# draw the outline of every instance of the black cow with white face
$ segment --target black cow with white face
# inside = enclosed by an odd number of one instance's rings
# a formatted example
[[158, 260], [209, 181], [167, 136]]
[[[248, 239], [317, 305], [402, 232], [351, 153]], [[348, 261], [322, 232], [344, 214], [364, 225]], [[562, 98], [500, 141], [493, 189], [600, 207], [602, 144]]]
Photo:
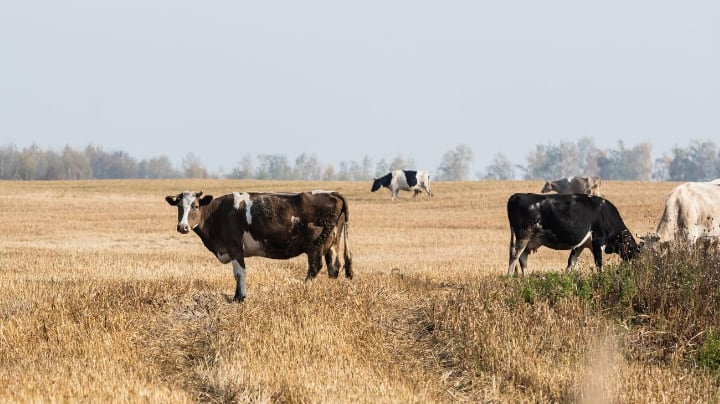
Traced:
[[234, 300], [241, 301], [246, 297], [246, 267], [244, 258], [256, 256], [277, 259], [287, 259], [306, 253], [308, 260], [308, 272], [305, 280], [313, 279], [322, 267], [322, 258], [326, 261], [329, 277], [337, 278], [341, 266], [339, 258], [340, 249], [344, 250], [344, 268], [346, 277], [353, 278], [351, 254], [348, 245], [348, 207], [346, 199], [338, 192], [320, 191], [293, 193], [233, 193], [216, 198], [197, 192], [186, 191], [177, 195], [164, 198], [169, 204], [178, 208], [178, 218], [177, 231], [186, 235], [191, 229], [200, 237], [203, 243], [223, 264], [232, 263], [236, 284]]
[[619, 254], [623, 260], [630, 260], [639, 252], [639, 248], [616, 208], [611, 202], [601, 197], [582, 194], [552, 194], [548, 195], [530, 194], [514, 194], [508, 199], [507, 210], [511, 230], [508, 275], [516, 274], [518, 262], [524, 276], [528, 254], [543, 246], [558, 250], [571, 250], [566, 271], [571, 270], [583, 249], [588, 248], [592, 250], [595, 264], [598, 270], [602, 270], [602, 252]]
[[393, 200], [397, 199], [399, 190], [410, 191], [414, 191], [413, 199], [424, 190], [430, 196], [434, 196], [430, 189], [430, 174], [424, 171], [402, 170], [395, 170], [379, 178], [375, 178], [370, 192], [374, 192], [383, 187], [389, 188]]

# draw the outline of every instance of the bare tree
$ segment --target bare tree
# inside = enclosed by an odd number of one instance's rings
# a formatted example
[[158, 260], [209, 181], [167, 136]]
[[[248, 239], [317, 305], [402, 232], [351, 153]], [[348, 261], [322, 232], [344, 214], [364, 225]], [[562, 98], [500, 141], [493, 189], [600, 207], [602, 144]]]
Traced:
[[438, 168], [438, 179], [440, 180], [459, 181], [468, 179], [470, 175], [470, 167], [474, 157], [472, 150], [468, 145], [460, 144], [453, 149], [446, 152]]
[[485, 172], [478, 175], [478, 178], [489, 180], [510, 180], [515, 178], [515, 170], [513, 165], [503, 153], [499, 153], [494, 156], [492, 164], [486, 167]]
[[209, 176], [207, 170], [203, 167], [199, 158], [192, 152], [187, 154], [182, 163], [183, 169], [184, 174], [186, 178], [208, 178]]

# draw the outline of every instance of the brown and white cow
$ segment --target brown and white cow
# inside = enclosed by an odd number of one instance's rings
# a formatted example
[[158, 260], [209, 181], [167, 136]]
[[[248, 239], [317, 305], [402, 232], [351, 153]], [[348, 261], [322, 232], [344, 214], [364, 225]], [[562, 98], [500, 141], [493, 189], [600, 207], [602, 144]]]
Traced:
[[340, 249], [344, 250], [344, 269], [346, 278], [352, 278], [352, 259], [348, 244], [348, 205], [346, 199], [338, 192], [320, 191], [293, 193], [234, 193], [214, 198], [201, 192], [186, 191], [179, 194], [165, 198], [169, 204], [178, 208], [178, 218], [177, 231], [186, 235], [191, 229], [200, 237], [203, 243], [223, 264], [232, 263], [236, 286], [234, 300], [241, 301], [246, 297], [246, 270], [245, 257], [256, 256], [277, 259], [287, 259], [306, 253], [308, 261], [307, 280], [314, 279], [322, 267], [322, 258], [326, 262], [329, 277], [336, 278], [341, 267], [339, 256]]
[[574, 176], [572, 177], [551, 181], [547, 181], [541, 191], [543, 193], [554, 191], [560, 194], [572, 194], [576, 193], [602, 196], [600, 191], [601, 183], [601, 178], [596, 176], [586, 177]]
[[655, 232], [642, 238], [650, 246], [656, 243], [678, 242], [692, 245], [700, 239], [720, 239], [720, 178], [711, 182], [690, 182], [679, 185], [670, 192], [666, 199], [664, 211]]

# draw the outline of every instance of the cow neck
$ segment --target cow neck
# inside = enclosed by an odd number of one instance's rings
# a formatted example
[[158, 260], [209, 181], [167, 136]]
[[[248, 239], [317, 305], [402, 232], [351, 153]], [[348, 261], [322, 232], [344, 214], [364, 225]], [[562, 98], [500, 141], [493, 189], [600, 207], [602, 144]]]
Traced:
[[210, 229], [212, 225], [212, 211], [210, 207], [212, 204], [200, 207], [200, 215], [199, 224], [192, 229], [201, 239], [206, 247], [212, 251], [216, 251], [215, 250], [210, 242]]

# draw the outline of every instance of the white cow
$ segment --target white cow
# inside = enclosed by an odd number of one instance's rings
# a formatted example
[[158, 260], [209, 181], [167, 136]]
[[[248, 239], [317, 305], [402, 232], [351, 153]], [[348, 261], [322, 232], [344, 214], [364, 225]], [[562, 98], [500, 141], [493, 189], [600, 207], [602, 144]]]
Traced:
[[642, 238], [650, 245], [658, 242], [663, 243], [674, 241], [692, 245], [702, 238], [720, 239], [720, 178], [709, 182], [690, 182], [682, 184], [674, 188], [667, 197], [663, 214], [655, 232]]

